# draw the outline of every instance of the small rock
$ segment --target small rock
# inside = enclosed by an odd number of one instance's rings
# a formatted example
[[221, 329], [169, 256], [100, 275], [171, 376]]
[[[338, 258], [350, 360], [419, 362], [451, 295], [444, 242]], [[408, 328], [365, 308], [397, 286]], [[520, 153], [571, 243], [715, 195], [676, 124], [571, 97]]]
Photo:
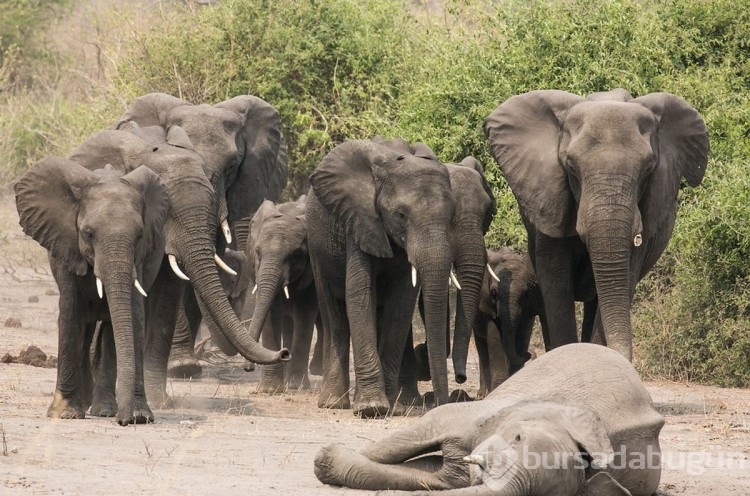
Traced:
[[50, 296], [60, 295], [59, 294], [59, 292], [57, 290], [53, 289], [49, 289], [45, 291], [45, 295]]
[[21, 328], [22, 326], [21, 322], [19, 319], [12, 317], [8, 317], [5, 321], [4, 325], [5, 327], [14, 328]]
[[47, 356], [42, 350], [35, 346], [31, 345], [25, 350], [20, 352], [18, 359], [19, 362], [25, 364], [40, 367], [44, 366], [47, 359]]
[[29, 297], [28, 300], [29, 303], [38, 303], [39, 301], [39, 297], [35, 295], [33, 295]]

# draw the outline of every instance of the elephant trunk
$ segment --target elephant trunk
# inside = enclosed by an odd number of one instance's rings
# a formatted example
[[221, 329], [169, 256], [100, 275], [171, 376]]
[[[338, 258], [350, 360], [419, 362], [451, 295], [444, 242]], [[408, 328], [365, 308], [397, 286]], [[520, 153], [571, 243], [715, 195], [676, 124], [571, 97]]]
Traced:
[[278, 294], [281, 287], [284, 266], [281, 258], [268, 256], [263, 258], [255, 277], [255, 281], [257, 288], [254, 311], [250, 328], [250, 335], [253, 340], [258, 341], [270, 309], [274, 300]]
[[142, 363], [142, 339], [138, 339], [134, 332], [133, 313], [133, 294], [134, 242], [117, 239], [103, 242], [99, 249], [95, 261], [95, 273], [102, 281], [108, 304], [115, 342], [117, 375], [116, 398], [118, 406], [118, 421], [124, 425], [130, 422], [134, 409], [134, 396], [136, 384], [136, 376], [140, 371], [136, 370], [136, 363]]
[[466, 381], [466, 364], [471, 333], [478, 307], [487, 261], [487, 254], [483, 237], [481, 233], [481, 221], [477, 218], [477, 223], [471, 229], [464, 223], [457, 232], [455, 255], [455, 264], [457, 277], [462, 289], [457, 294], [456, 315], [452, 356], [456, 383], [460, 384]]
[[258, 364], [268, 364], [290, 359], [290, 355], [288, 350], [273, 351], [263, 348], [250, 334], [240, 321], [228, 301], [220, 281], [214, 259], [214, 246], [207, 232], [202, 235], [193, 234], [190, 242], [182, 244], [183, 252], [180, 254], [185, 263], [188, 275], [192, 282], [198, 298], [199, 305], [204, 316], [208, 316], [216, 325], [215, 332], [222, 333], [224, 338], [232, 344], [243, 357]]
[[[613, 209], [611, 198], [602, 198], [602, 202], [592, 202], [590, 208], [593, 214], [589, 215], [584, 211], [584, 218], [596, 219], [586, 225], [582, 235], [591, 259], [605, 339], [608, 347], [615, 349], [627, 358], [632, 361], [632, 339], [630, 315], [633, 282], [630, 267], [631, 248], [633, 244], [632, 230], [634, 217], [633, 208], [626, 204]], [[600, 219], [602, 211], [611, 212], [606, 218]]]
[[444, 404], [448, 402], [447, 364], [445, 355], [447, 347], [447, 341], [446, 330], [448, 322], [446, 312], [448, 301], [448, 283], [452, 260], [451, 251], [443, 229], [442, 232], [431, 233], [418, 240], [419, 251], [410, 253], [410, 257], [414, 262], [420, 279], [425, 312], [425, 327], [431, 375], [436, 404]]

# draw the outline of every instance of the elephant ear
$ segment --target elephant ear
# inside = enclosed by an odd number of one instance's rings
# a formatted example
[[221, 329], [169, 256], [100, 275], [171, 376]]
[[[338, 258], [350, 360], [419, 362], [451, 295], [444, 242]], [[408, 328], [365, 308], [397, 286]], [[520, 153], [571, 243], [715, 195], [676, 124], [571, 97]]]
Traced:
[[666, 93], [652, 93], [633, 100], [648, 109], [653, 113], [658, 123], [658, 168], [661, 176], [667, 176], [671, 179], [685, 177], [689, 185], [695, 187], [701, 183], [706, 169], [709, 146], [708, 132], [704, 122], [698, 111], [680, 98], [674, 95]]
[[568, 184], [568, 180], [558, 158], [558, 152], [562, 123], [567, 112], [573, 106], [585, 100], [580, 97], [560, 90], [539, 90], [512, 97], [499, 106], [484, 122], [484, 131], [489, 142], [491, 153], [501, 169], [518, 203], [522, 216], [529, 221], [540, 231], [548, 236], [559, 237], [575, 235], [575, 223], [576, 205]]
[[163, 250], [164, 236], [164, 226], [170, 211], [171, 205], [166, 187], [158, 175], [145, 165], [142, 165], [120, 179], [135, 189], [140, 193], [143, 199], [143, 236], [140, 249], [144, 251], [141, 255], [158, 250]]
[[611, 474], [604, 472], [598, 472], [586, 482], [586, 484], [579, 496], [632, 496], [631, 492], [625, 488], [614, 479]]
[[327, 211], [344, 225], [346, 230], [360, 249], [369, 254], [378, 257], [391, 258], [393, 254], [388, 237], [376, 207], [376, 186], [373, 169], [389, 162], [403, 159], [403, 155], [399, 154], [384, 146], [371, 141], [349, 141], [337, 146], [327, 154], [310, 177], [311, 186], [320, 202]]
[[551, 415], [558, 424], [567, 431], [583, 451], [589, 454], [591, 458], [591, 468], [596, 469], [604, 469], [612, 460], [614, 456], [614, 451], [602, 420], [597, 414], [590, 410], [567, 404], [557, 404], [554, 408], [547, 410], [546, 414]]
[[216, 105], [216, 107], [234, 111], [242, 117], [242, 124], [237, 141], [238, 152], [241, 159], [237, 176], [227, 190], [228, 221], [232, 223], [252, 214], [265, 199], [276, 201], [286, 184], [288, 172], [287, 163], [287, 143], [281, 131], [281, 120], [277, 109], [257, 96], [241, 95]]
[[125, 112], [120, 118], [111, 128], [116, 130], [125, 127], [129, 121], [137, 123], [140, 127], [155, 126], [160, 126], [166, 128], [169, 120], [169, 115], [174, 108], [183, 105], [191, 105], [190, 103], [180, 99], [164, 93], [151, 93], [137, 98], [133, 100]]
[[74, 162], [65, 158], [48, 157], [32, 166], [14, 186], [16, 205], [23, 231], [51, 253], [56, 258], [62, 261], [70, 271], [80, 276], [86, 275], [88, 269], [88, 263], [79, 250], [77, 219], [79, 201], [86, 190], [99, 180], [97, 175]]
[[414, 156], [430, 160], [439, 161], [436, 155], [432, 149], [424, 143], [420, 142], [415, 142], [412, 146]]
[[195, 147], [186, 131], [181, 126], [173, 125], [167, 128], [165, 140], [169, 145], [188, 150], [195, 151]]
[[497, 211], [496, 206], [496, 202], [491, 187], [488, 182], [484, 173], [483, 166], [477, 159], [472, 156], [467, 156], [457, 165], [476, 171], [479, 176], [479, 179], [482, 189], [490, 202], [489, 206], [484, 213], [482, 225], [483, 233], [487, 233]]

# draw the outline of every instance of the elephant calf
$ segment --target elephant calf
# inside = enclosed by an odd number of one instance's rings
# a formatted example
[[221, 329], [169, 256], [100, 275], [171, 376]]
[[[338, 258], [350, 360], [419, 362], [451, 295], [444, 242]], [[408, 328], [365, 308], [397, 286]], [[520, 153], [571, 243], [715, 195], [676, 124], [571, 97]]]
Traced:
[[578, 343], [556, 348], [530, 363], [479, 402], [441, 405], [405, 429], [356, 452], [337, 445], [325, 446], [315, 458], [315, 474], [323, 483], [367, 490], [385, 489], [413, 491], [426, 495], [436, 490], [445, 490], [442, 494], [462, 495], [649, 496], [657, 490], [661, 476], [659, 434], [665, 419], [654, 410], [648, 391], [644, 388], [636, 371], [626, 358], [612, 349], [588, 343]]

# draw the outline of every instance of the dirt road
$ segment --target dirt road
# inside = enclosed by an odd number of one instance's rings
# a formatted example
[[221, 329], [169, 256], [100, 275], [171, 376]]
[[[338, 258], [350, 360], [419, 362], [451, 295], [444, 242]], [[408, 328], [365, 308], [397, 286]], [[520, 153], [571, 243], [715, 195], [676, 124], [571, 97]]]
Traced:
[[[178, 405], [172, 410], [155, 410], [156, 424], [120, 427], [111, 419], [98, 418], [70, 421], [51, 420], [45, 417], [55, 386], [55, 369], [16, 364], [0, 364], [0, 494], [111, 495], [153, 494], [176, 495], [251, 494], [267, 495], [365, 494], [361, 492], [323, 486], [314, 476], [312, 468], [316, 451], [327, 442], [341, 442], [356, 449], [410, 424], [414, 417], [373, 420], [355, 419], [349, 411], [318, 410], [314, 392], [272, 396], [256, 393], [259, 372], [248, 374], [241, 370], [241, 362], [211, 355], [204, 376], [197, 381], [170, 380], [169, 388]], [[658, 410], [668, 419], [661, 436], [664, 468], [660, 495], [689, 495], [750, 496], [750, 392], [674, 383], [647, 383]], [[44, 251], [21, 233], [10, 196], [0, 198], [0, 358], [7, 353], [15, 356], [32, 344], [56, 356], [56, 285], [49, 274]], [[469, 391], [476, 392], [476, 360], [473, 356], [469, 366]], [[9, 317], [20, 321], [21, 327], [2, 327]]]

